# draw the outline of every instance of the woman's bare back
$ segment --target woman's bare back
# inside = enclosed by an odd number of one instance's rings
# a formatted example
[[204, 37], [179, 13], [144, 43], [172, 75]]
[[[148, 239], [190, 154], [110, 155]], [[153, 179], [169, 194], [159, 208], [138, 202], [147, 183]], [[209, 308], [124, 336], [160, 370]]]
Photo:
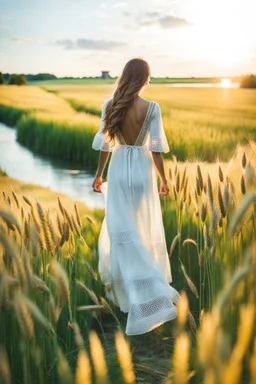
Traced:
[[139, 97], [127, 111], [123, 120], [120, 126], [120, 131], [127, 145], [134, 145], [139, 134], [147, 113], [150, 101], [146, 100]]

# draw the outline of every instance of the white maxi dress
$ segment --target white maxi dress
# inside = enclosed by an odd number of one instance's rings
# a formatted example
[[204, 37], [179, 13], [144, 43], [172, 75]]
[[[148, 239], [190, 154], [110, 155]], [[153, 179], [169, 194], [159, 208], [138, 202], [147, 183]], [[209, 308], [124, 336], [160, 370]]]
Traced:
[[107, 151], [112, 152], [107, 175], [107, 182], [102, 183], [101, 190], [105, 199], [105, 215], [102, 225], [98, 243], [99, 255], [99, 272], [102, 280], [105, 285], [107, 298], [119, 306], [120, 310], [128, 314], [126, 327], [125, 331], [127, 335], [136, 335], [145, 333], [150, 331], [167, 321], [174, 319], [177, 315], [176, 305], [180, 297], [179, 292], [169, 285], [172, 281], [171, 268], [167, 250], [157, 183], [156, 171], [151, 152], [168, 152], [169, 148], [163, 126], [160, 107], [156, 102], [150, 101], [146, 116], [134, 146], [127, 145], [120, 131], [116, 134], [115, 145], [110, 145], [107, 136], [101, 132], [104, 126], [105, 110], [109, 99], [103, 104], [100, 127], [94, 138], [92, 146], [95, 150]]

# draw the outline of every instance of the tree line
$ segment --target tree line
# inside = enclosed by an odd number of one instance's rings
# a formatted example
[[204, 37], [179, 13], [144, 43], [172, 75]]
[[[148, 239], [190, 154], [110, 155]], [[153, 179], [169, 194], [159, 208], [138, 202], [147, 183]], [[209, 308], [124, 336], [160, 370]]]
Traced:
[[[31, 74], [23, 75], [25, 74], [11, 74], [7, 73], [3, 74], [4, 73], [0, 72], [0, 85], [3, 84], [9, 84], [24, 85], [29, 81], [38, 81], [62, 79], [68, 80], [69, 79], [85, 79], [100, 78], [98, 77], [91, 77], [93, 76], [85, 77], [87, 76], [81, 77], [63, 77], [59, 78], [56, 76], [52, 74], [47, 73]], [[256, 88], [256, 75], [252, 74], [247, 74], [249, 75], [242, 76], [241, 82], [240, 84], [241, 88]]]

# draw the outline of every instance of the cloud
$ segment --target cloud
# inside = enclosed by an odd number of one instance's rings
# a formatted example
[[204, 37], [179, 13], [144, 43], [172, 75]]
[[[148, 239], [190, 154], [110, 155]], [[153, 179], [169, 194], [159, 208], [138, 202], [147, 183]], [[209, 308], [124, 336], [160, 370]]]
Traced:
[[146, 12], [145, 14], [135, 19], [136, 24], [138, 24], [141, 26], [153, 26], [151, 25], [159, 26], [164, 29], [169, 29], [173, 28], [173, 29], [185, 27], [193, 24], [189, 22], [186, 19], [178, 17], [172, 15], [168, 15], [160, 16], [162, 15], [158, 12]]
[[161, 15], [160, 16], [159, 12], [146, 12], [145, 15], [150, 18], [160, 17]]
[[158, 21], [162, 28], [166, 29], [173, 28], [179, 28], [191, 25], [186, 19], [173, 16], [169, 15], [171, 16], [165, 16], [158, 19]]
[[81, 38], [80, 38], [73, 41], [70, 39], [63, 39], [55, 41], [55, 44], [61, 46], [65, 49], [69, 50], [73, 49], [104, 50], [115, 49], [113, 48], [121, 47], [127, 45], [123, 42], [112, 41], [100, 40], [89, 39]]
[[5, 25], [0, 25], [0, 29], [9, 29], [9, 27]]
[[128, 24], [123, 27], [127, 30], [132, 31], [140, 29], [139, 28], [137, 24]]
[[122, 14], [122, 15], [126, 17], [130, 17], [131, 15], [131, 13], [127, 11], [123, 11]]
[[28, 44], [44, 44], [45, 42], [41, 40], [29, 38], [0, 38], [0, 40], [4, 41], [13, 42], [11, 43]]

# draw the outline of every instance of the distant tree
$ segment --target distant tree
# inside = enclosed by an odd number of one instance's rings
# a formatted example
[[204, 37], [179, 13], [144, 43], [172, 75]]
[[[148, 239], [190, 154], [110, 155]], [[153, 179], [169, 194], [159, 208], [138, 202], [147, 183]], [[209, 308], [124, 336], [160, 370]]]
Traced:
[[20, 74], [13, 74], [10, 76], [9, 83], [11, 85], [15, 84], [18, 85], [25, 85], [26, 83], [26, 79], [24, 75]]
[[1, 71], [0, 74], [0, 84], [4, 84], [5, 83], [3, 74], [2, 73]]
[[39, 74], [32, 75], [34, 74], [29, 74], [25, 75], [26, 79], [29, 81], [39, 81], [50, 80], [54, 80], [58, 78], [55, 75], [47, 73], [39, 73]]
[[242, 77], [240, 85], [241, 88], [256, 88], [256, 75], [252, 74], [244, 76], [242, 76]]
[[10, 74], [8, 73], [4, 73], [3, 75], [5, 83], [8, 83], [9, 82]]

